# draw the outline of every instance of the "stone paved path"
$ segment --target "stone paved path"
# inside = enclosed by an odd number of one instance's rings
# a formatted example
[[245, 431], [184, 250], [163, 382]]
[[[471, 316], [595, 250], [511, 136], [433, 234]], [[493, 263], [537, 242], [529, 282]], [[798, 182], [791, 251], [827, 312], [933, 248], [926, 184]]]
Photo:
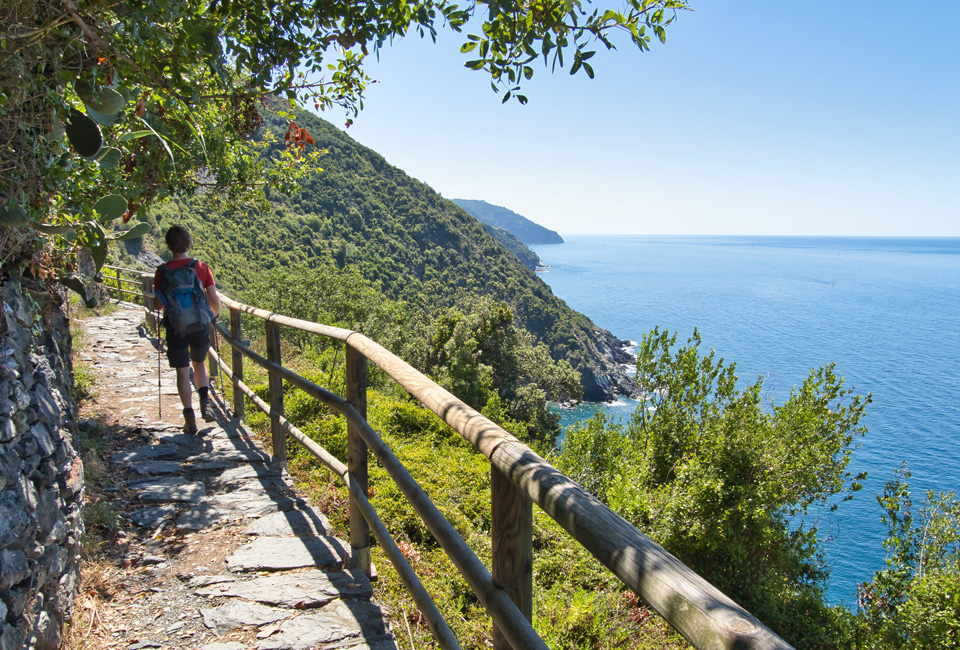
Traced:
[[174, 374], [162, 361], [161, 392], [164, 420], [158, 421], [157, 354], [153, 339], [140, 328], [142, 310], [128, 308], [84, 321], [84, 341], [80, 357], [92, 366], [97, 378], [98, 404], [104, 405], [126, 444], [109, 457], [114, 484], [104, 487], [117, 495], [116, 503], [130, 532], [121, 531], [122, 552], [118, 553], [124, 591], [113, 603], [110, 647], [143, 648], [201, 648], [208, 650], [356, 649], [392, 650], [397, 647], [378, 606], [370, 601], [372, 586], [362, 573], [346, 569], [350, 545], [332, 536], [327, 518], [296, 493], [288, 475], [273, 465], [249, 430], [219, 409], [216, 423], [200, 423], [199, 435], [183, 435]]

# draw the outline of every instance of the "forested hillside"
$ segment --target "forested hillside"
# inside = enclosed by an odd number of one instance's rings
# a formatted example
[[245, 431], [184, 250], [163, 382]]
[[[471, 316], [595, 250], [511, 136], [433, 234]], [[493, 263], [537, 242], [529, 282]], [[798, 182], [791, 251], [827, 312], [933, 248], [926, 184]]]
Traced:
[[490, 225], [508, 230], [525, 244], [562, 244], [564, 239], [556, 232], [546, 228], [506, 208], [494, 205], [482, 200], [458, 199], [453, 199], [454, 202], [480, 221]]
[[[550, 291], [549, 287], [491, 236], [481, 223], [425, 185], [404, 173], [327, 122], [308, 114], [299, 114], [298, 122], [327, 153], [322, 159], [323, 171], [308, 175], [299, 193], [289, 196], [267, 187], [268, 205], [241, 209], [217, 207], [215, 201], [201, 196], [168, 202], [153, 211], [147, 220], [158, 226], [152, 235], [158, 238], [167, 225], [179, 221], [195, 232], [194, 254], [212, 263], [220, 283], [227, 291], [241, 292], [266, 270], [303, 263], [320, 264], [332, 261], [340, 268], [351, 267], [378, 286], [389, 299], [405, 301], [412, 309], [435, 313], [454, 304], [466, 291], [505, 301], [514, 311], [518, 323], [548, 345], [554, 359], [567, 359], [581, 374], [585, 400], [603, 400], [636, 390], [620, 366], [632, 360], [621, 348], [623, 342], [568, 307]], [[289, 121], [266, 110], [264, 128], [275, 137], [269, 148], [280, 147]]]
[[542, 264], [538, 255], [521, 241], [507, 229], [488, 224], [484, 224], [487, 231], [491, 236], [507, 248], [507, 250], [517, 257], [527, 268], [536, 271]]

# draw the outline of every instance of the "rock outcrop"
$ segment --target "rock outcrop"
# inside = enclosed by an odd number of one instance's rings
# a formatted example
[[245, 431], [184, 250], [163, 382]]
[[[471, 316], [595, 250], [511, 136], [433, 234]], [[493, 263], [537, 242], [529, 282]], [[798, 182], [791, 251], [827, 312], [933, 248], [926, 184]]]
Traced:
[[605, 402], [615, 400], [618, 396], [637, 397], [639, 392], [636, 382], [626, 371], [635, 364], [635, 356], [626, 350], [632, 342], [619, 339], [607, 330], [596, 327], [588, 344], [595, 349], [596, 353], [592, 355], [576, 369], [580, 372], [583, 389], [583, 400], [593, 402]]

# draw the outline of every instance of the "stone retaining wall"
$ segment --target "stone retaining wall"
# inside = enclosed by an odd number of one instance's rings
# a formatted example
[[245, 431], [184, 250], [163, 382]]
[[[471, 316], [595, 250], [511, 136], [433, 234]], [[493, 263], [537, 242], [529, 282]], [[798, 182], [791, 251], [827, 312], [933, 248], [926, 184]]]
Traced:
[[71, 336], [59, 299], [25, 280], [10, 278], [0, 284], [0, 501], [0, 650], [21, 648], [56, 649], [60, 644], [63, 622], [70, 617], [79, 577], [83, 469], [74, 440], [76, 429], [76, 408], [72, 399]]

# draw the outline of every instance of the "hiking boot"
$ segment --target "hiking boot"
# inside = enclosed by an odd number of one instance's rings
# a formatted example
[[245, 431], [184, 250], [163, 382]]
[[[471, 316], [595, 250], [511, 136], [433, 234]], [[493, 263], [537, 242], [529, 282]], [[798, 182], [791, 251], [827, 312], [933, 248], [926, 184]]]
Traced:
[[195, 434], [198, 430], [195, 414], [193, 408], [188, 408], [183, 410], [184, 421], [183, 432], [187, 434]]
[[206, 422], [213, 422], [217, 419], [213, 411], [211, 401], [209, 398], [200, 398], [200, 406], [201, 414], [203, 418]]

